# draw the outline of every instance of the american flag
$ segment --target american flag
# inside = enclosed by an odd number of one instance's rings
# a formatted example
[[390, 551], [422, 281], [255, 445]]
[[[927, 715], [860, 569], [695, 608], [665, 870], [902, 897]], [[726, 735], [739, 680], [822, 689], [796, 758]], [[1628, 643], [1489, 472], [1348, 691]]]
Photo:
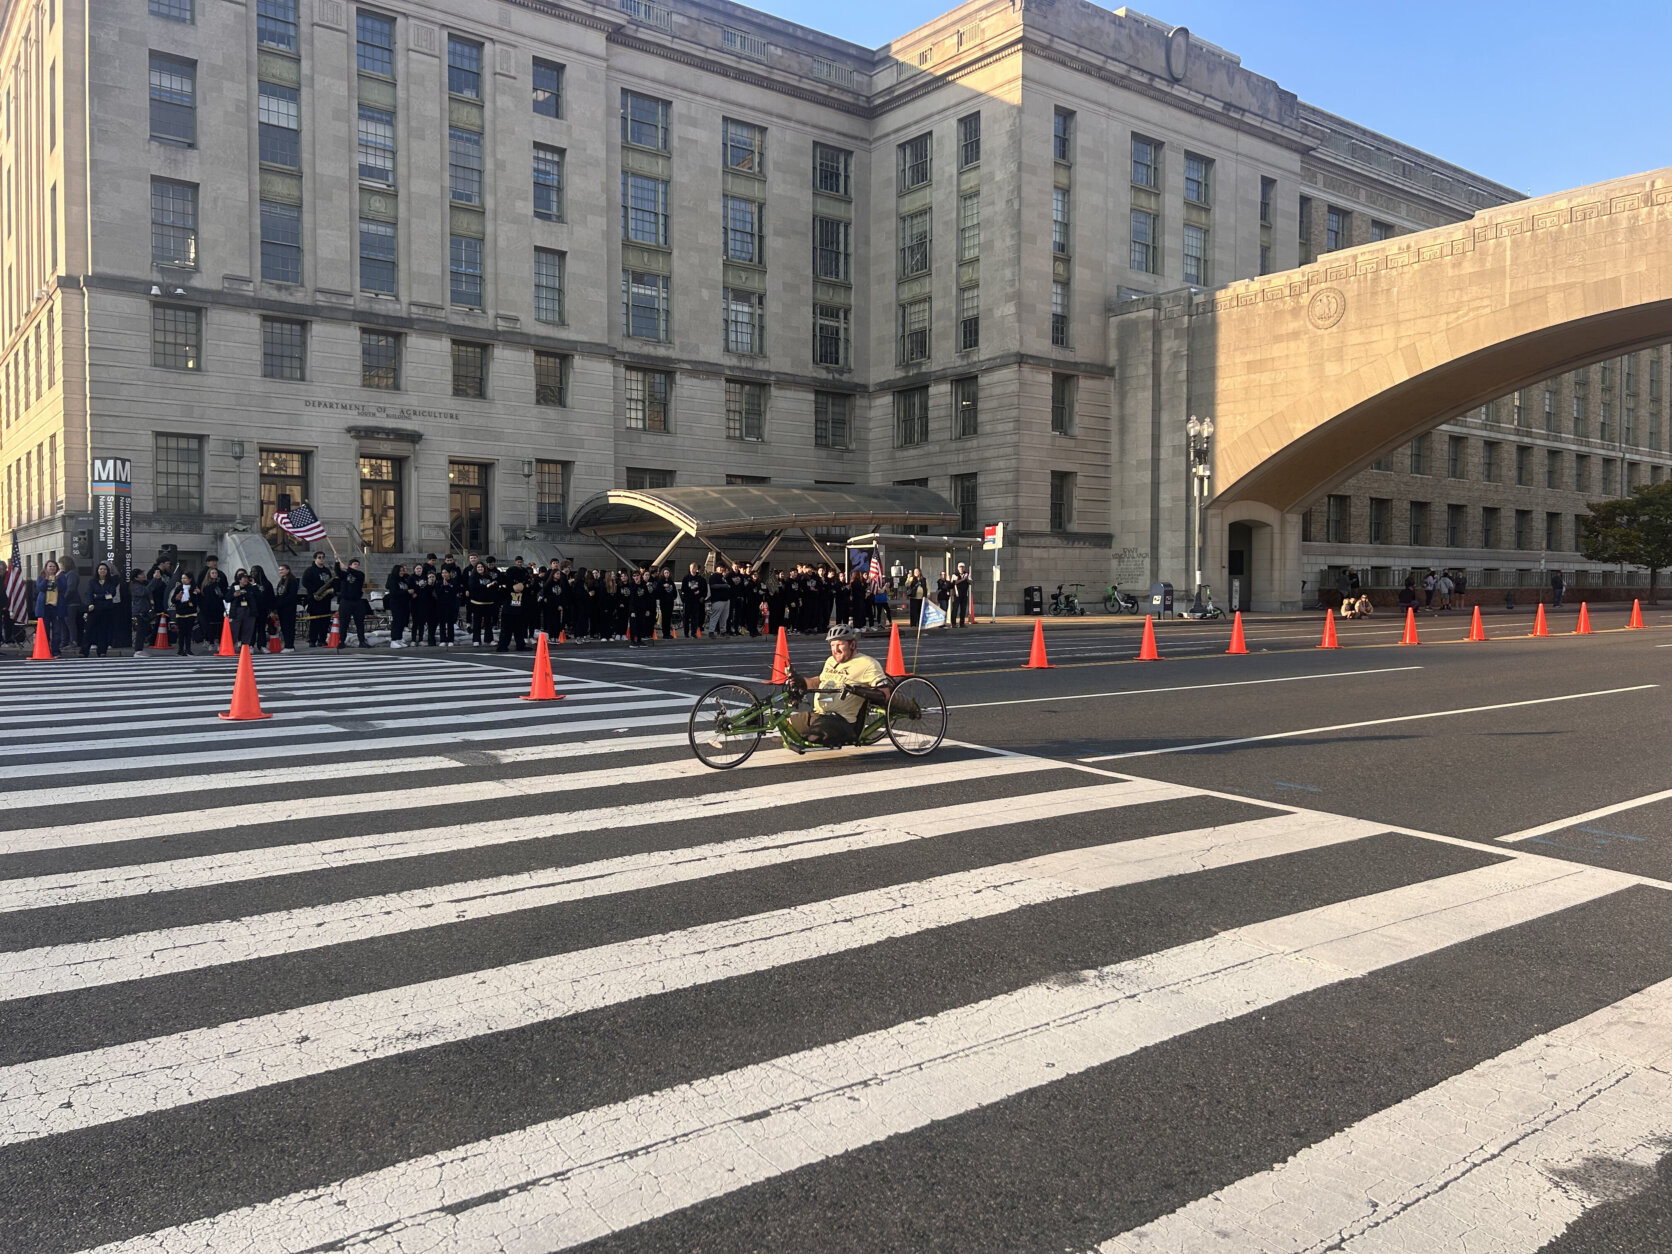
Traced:
[[868, 583], [873, 592], [879, 591], [883, 583], [883, 570], [878, 553], [874, 549], [870, 559], [868, 573]]
[[294, 506], [288, 512], [276, 511], [273, 516], [274, 522], [283, 530], [301, 540], [309, 542], [316, 542], [325, 538], [326, 531], [311, 508], [305, 502]]
[[22, 565], [17, 537], [14, 531], [14, 540], [10, 561], [7, 567], [5, 586], [6, 598], [9, 614], [13, 622], [23, 622], [27, 607], [27, 588]]

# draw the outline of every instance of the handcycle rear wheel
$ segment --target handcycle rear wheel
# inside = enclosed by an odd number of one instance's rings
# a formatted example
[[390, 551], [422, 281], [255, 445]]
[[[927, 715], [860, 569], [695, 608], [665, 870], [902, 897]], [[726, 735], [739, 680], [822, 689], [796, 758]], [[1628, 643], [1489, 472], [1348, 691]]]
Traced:
[[942, 694], [932, 682], [920, 676], [902, 678], [890, 693], [886, 713], [888, 736], [898, 750], [912, 756], [921, 756], [931, 753], [941, 744], [946, 731], [948, 715]]
[[688, 738], [693, 752], [704, 765], [716, 769], [731, 769], [745, 761], [758, 747], [764, 732], [758, 713], [751, 716], [747, 730], [735, 732], [731, 729], [734, 719], [758, 706], [758, 699], [748, 689], [736, 684], [721, 684], [713, 687], [699, 697], [691, 713], [688, 725]]

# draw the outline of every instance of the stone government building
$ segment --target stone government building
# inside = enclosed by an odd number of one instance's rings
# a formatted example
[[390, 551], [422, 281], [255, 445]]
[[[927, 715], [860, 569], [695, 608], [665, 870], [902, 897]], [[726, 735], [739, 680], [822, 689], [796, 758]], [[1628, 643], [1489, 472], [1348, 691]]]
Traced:
[[[966, 531], [1002, 518], [1011, 531], [1000, 601], [1016, 603], [1023, 583], [1189, 581], [1148, 551], [1116, 493], [1109, 310], [1131, 297], [1286, 270], [1334, 249], [1457, 221], [1519, 193], [1301, 102], [1230, 53], [1136, 12], [1071, 0], [974, 0], [875, 51], [721, 1], [387, 0], [12, 0], [0, 38], [5, 212], [0, 375], [0, 523], [18, 535], [28, 568], [75, 549], [91, 523], [93, 459], [131, 460], [136, 561], [171, 543], [190, 561], [239, 524], [264, 527], [279, 500], [310, 500], [340, 546], [386, 556], [432, 550], [571, 551], [573, 506], [610, 487], [776, 482], [927, 484], [958, 505]], [[1615, 478], [1664, 474], [1664, 352], [1537, 387], [1430, 434], [1396, 465], [1360, 474], [1308, 513], [1307, 565], [1522, 567], [1541, 544], [1573, 570], [1573, 517]], [[1153, 494], [1189, 492], [1184, 461]]]

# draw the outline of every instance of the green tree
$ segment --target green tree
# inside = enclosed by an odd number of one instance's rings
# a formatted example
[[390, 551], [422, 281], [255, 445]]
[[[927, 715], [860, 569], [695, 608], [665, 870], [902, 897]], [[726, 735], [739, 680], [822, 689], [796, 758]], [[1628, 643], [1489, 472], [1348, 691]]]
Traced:
[[1658, 571], [1672, 565], [1672, 479], [1656, 484], [1638, 486], [1628, 497], [1588, 503], [1589, 515], [1584, 522], [1582, 553], [1588, 560], [1642, 566], [1649, 570], [1649, 601], [1655, 601]]

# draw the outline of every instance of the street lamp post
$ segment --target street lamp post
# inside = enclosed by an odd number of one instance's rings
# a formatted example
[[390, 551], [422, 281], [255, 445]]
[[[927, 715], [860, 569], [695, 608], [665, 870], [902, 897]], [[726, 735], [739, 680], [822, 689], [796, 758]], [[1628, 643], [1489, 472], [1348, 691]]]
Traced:
[[1211, 473], [1211, 439], [1214, 432], [1214, 424], [1211, 417], [1201, 419], [1191, 414], [1186, 423], [1191, 474], [1193, 479], [1195, 527], [1194, 548], [1194, 578], [1195, 590], [1193, 612], [1199, 614], [1203, 612], [1203, 565], [1205, 541], [1205, 513], [1209, 492]]

